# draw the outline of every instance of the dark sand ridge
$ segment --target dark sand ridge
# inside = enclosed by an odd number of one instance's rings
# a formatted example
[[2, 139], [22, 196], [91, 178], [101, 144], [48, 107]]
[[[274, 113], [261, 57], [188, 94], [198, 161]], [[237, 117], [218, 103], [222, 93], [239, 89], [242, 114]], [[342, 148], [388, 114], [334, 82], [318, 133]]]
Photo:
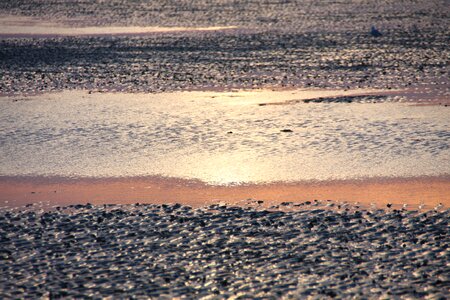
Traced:
[[366, 207], [373, 203], [378, 207], [384, 207], [391, 202], [396, 208], [408, 203], [408, 208], [416, 209], [421, 205], [429, 209], [441, 204], [448, 208], [450, 204], [450, 179], [447, 175], [443, 177], [403, 178], [385, 178], [358, 180], [344, 180], [313, 182], [254, 184], [220, 186], [210, 185], [197, 181], [170, 178], [150, 177], [120, 178], [112, 178], [96, 179], [92, 178], [24, 177], [0, 177], [0, 201], [2, 205], [15, 207], [33, 203], [45, 202], [48, 206], [84, 203], [100, 204], [111, 203], [121, 204], [138, 203], [180, 203], [197, 207], [214, 203], [225, 203], [231, 205], [245, 205], [249, 203], [248, 199], [263, 200], [265, 208], [286, 201], [300, 202], [318, 200], [333, 200], [339, 202], [347, 202], [353, 204], [357, 202]]
[[[293, 105], [301, 103], [341, 103], [364, 102], [393, 102], [394, 97], [398, 97], [397, 101], [409, 103], [411, 105], [423, 106], [436, 105], [445, 107], [450, 106], [450, 98], [446, 95], [440, 94], [436, 91], [445, 90], [445, 84], [438, 84], [425, 83], [419, 88], [411, 88], [388, 90], [369, 90], [342, 90], [331, 96], [319, 96], [307, 99], [294, 99], [282, 101], [268, 102], [263, 102], [258, 104], [259, 106], [276, 105]], [[270, 90], [277, 91], [295, 90], [291, 88], [270, 87]], [[309, 90], [314, 91], [314, 89]]]

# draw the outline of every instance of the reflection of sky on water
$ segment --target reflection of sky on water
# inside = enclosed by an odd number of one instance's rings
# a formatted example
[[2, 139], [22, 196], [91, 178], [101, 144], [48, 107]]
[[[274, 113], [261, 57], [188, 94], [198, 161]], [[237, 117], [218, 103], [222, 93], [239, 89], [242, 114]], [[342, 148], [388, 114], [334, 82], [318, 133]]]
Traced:
[[36, 18], [21, 16], [3, 16], [0, 22], [0, 35], [8, 35], [59, 36], [73, 36], [96, 35], [138, 34], [193, 31], [209, 31], [218, 30], [235, 29], [235, 26], [186, 27], [174, 26], [169, 27], [153, 26], [85, 26], [81, 27], [71, 26], [65, 26], [57, 23], [49, 22], [45, 22]]
[[[78, 92], [55, 93], [14, 101], [10, 98], [1, 99], [3, 108], [0, 114], [0, 175], [7, 175], [124, 176], [159, 175], [199, 179], [209, 182], [225, 184], [247, 182], [341, 179], [358, 177], [439, 175], [449, 173], [449, 126], [450, 114], [444, 106], [414, 106], [403, 103], [300, 103], [292, 105], [275, 105], [259, 106], [259, 104], [337, 95], [345, 92], [325, 91], [278, 91], [251, 91], [230, 93], [194, 92], [159, 94], [109, 94]], [[281, 132], [288, 128], [293, 132]]]

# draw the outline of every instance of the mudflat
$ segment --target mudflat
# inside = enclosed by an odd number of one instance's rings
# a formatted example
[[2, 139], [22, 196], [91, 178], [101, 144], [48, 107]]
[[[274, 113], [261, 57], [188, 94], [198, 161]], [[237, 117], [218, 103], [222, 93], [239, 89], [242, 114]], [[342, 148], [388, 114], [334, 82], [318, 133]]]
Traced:
[[322, 299], [326, 298], [371, 299], [447, 299], [450, 272], [448, 250], [450, 129], [448, 58], [449, 19], [446, 1], [328, 1], [300, 0], [264, 1], [185, 0], [173, 1], [64, 1], [20, 0], [0, 2], [0, 299], [33, 298], [85, 298]]

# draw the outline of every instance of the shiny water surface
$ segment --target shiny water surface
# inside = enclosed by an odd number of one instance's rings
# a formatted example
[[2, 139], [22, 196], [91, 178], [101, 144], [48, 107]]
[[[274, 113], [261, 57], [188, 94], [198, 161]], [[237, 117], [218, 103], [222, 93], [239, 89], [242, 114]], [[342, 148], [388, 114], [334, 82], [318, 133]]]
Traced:
[[37, 37], [40, 36], [66, 36], [107, 35], [138, 34], [157, 33], [174, 32], [197, 31], [210, 31], [232, 29], [238, 28], [235, 26], [215, 26], [199, 27], [163, 26], [78, 26], [69, 26], [59, 23], [41, 20], [36, 18], [21, 16], [11, 16], [5, 15], [0, 22], [0, 35], [17, 35], [19, 36], [24, 35]]
[[436, 176], [449, 174], [450, 111], [446, 106], [419, 106], [399, 101], [365, 101], [335, 102], [331, 101], [303, 102], [304, 99], [330, 99], [325, 97], [377, 94], [369, 90], [350, 91], [288, 90], [280, 91], [256, 90], [229, 92], [178, 92], [159, 94], [91, 93], [85, 91], [71, 91], [20, 98], [8, 97], [0, 98], [2, 109], [0, 113], [0, 175], [7, 176], [23, 175], [113, 177], [157, 175], [201, 180], [207, 183], [226, 185], [251, 182], [296, 181], [383, 177]]

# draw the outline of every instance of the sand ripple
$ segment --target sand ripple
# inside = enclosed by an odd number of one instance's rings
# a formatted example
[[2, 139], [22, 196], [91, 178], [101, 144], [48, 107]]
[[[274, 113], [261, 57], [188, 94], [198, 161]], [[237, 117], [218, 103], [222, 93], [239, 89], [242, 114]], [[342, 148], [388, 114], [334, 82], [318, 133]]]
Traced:
[[0, 279], [0, 294], [1, 298], [74, 297], [126, 296], [179, 297], [197, 298], [214, 295], [218, 297], [321, 298], [325, 297], [390, 298], [402, 297], [444, 299], [448, 291], [449, 274], [448, 231], [449, 210], [421, 212], [393, 210], [353, 211], [312, 210], [291, 212], [273, 211], [259, 211], [247, 208], [220, 206], [196, 209], [179, 205], [161, 205], [93, 206], [88, 204], [47, 212], [33, 211], [32, 207], [20, 212], [4, 211], [0, 213], [0, 268], [2, 272]]

